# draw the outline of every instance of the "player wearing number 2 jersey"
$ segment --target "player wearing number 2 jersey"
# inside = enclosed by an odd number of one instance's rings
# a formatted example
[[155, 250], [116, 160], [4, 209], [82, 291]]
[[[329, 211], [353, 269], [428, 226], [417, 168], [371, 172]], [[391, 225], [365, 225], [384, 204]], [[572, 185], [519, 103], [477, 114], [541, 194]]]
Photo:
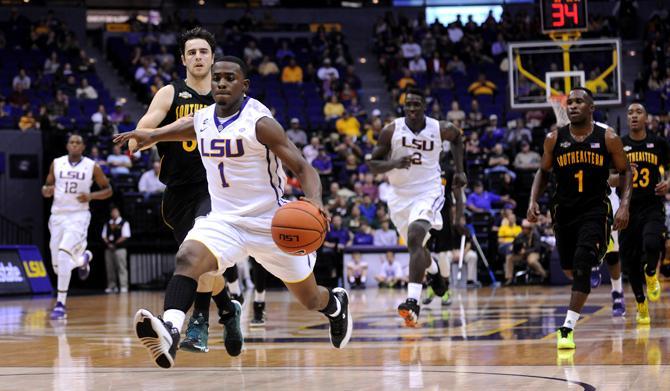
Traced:
[[[372, 172], [376, 174], [387, 172], [391, 189], [388, 201], [390, 215], [400, 234], [407, 243], [410, 255], [410, 269], [407, 300], [399, 305], [398, 312], [408, 327], [416, 327], [420, 310], [419, 303], [421, 296], [423, 280], [427, 271], [434, 293], [441, 297], [446, 291], [446, 283], [440, 274], [437, 262], [432, 260], [426, 246], [430, 228], [440, 230], [444, 224], [453, 222], [442, 222], [441, 209], [445, 201], [444, 188], [441, 181], [441, 171], [439, 163], [443, 140], [450, 141], [456, 170], [453, 186], [457, 188], [466, 185], [466, 178], [463, 172], [463, 152], [462, 131], [451, 123], [438, 121], [425, 115], [425, 100], [421, 91], [412, 89], [407, 93], [404, 107], [405, 117], [399, 118], [382, 130], [379, 140], [368, 163]], [[461, 204], [454, 220], [460, 222], [462, 214], [462, 198], [457, 197]]]
[[552, 169], [557, 183], [551, 209], [561, 265], [567, 275], [573, 278], [573, 283], [570, 303], [564, 324], [557, 332], [557, 348], [574, 349], [573, 331], [582, 308], [590, 292], [590, 280], [591, 268], [601, 260], [607, 248], [611, 215], [611, 207], [608, 200], [609, 188], [608, 182], [610, 165], [623, 177], [620, 207], [616, 214], [613, 229], [623, 229], [627, 226], [631, 187], [631, 171], [624, 152], [621, 140], [612, 129], [606, 128], [593, 122], [594, 101], [590, 90], [580, 87], [572, 90], [567, 99], [568, 116], [570, 124], [548, 134], [545, 140], [541, 166], [536, 175], [533, 183], [527, 216], [530, 222], [536, 222], [540, 212], [538, 201], [547, 186], [549, 173]]

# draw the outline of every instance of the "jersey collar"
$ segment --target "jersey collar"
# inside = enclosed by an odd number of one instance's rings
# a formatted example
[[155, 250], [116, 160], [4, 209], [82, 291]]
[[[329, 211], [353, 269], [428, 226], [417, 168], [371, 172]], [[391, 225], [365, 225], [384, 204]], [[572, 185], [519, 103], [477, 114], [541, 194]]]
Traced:
[[216, 127], [219, 132], [223, 131], [227, 127], [239, 118], [241, 114], [249, 100], [248, 95], [244, 100], [238, 112], [223, 123], [221, 123], [216, 113], [216, 108], [213, 112], [214, 122]]

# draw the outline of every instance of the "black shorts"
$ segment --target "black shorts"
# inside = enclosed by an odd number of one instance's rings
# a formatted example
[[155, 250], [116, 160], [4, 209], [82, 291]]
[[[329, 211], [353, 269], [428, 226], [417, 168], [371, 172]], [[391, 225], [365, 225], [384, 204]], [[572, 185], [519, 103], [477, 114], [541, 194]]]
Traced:
[[665, 214], [662, 205], [656, 205], [652, 207], [637, 211], [631, 211], [628, 227], [619, 233], [620, 255], [623, 263], [628, 264], [632, 262], [638, 261], [642, 263], [643, 250], [645, 241], [650, 240], [658, 240], [658, 246], [660, 249], [664, 248], [664, 239], [666, 230], [665, 223]]
[[587, 214], [575, 219], [566, 221], [560, 224], [555, 224], [554, 228], [561, 267], [565, 270], [572, 270], [576, 250], [580, 246], [594, 249], [598, 255], [592, 266], [596, 266], [602, 260], [606, 253], [610, 235], [611, 215], [605, 214]]
[[211, 210], [211, 202], [206, 182], [197, 184], [166, 188], [161, 206], [163, 218], [166, 225], [172, 229], [174, 237], [178, 244], [182, 243], [187, 234], [193, 226], [196, 218], [207, 215]]

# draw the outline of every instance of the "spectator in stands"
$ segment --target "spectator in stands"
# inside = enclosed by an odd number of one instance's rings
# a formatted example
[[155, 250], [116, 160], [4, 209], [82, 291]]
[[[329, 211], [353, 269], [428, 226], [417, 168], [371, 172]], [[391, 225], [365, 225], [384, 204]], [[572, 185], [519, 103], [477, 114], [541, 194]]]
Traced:
[[518, 118], [515, 122], [515, 126], [509, 128], [506, 138], [506, 143], [510, 148], [515, 149], [519, 142], [525, 141], [530, 142], [532, 139], [532, 134], [530, 130], [525, 125], [523, 118]]
[[281, 79], [283, 83], [303, 83], [303, 71], [301, 67], [296, 62], [295, 58], [291, 57], [288, 64], [283, 68], [282, 73]]
[[84, 99], [93, 100], [98, 99], [98, 94], [95, 88], [89, 84], [86, 78], [81, 79], [80, 87], [76, 89], [76, 95], [78, 99]]
[[396, 261], [394, 252], [388, 251], [386, 254], [385, 262], [383, 262], [380, 274], [378, 274], [375, 278], [380, 288], [402, 288], [405, 281], [404, 275], [402, 267], [398, 261]]
[[261, 62], [258, 67], [258, 71], [261, 76], [267, 76], [272, 75], [279, 74], [279, 69], [276, 63], [269, 58], [269, 56], [264, 56]]
[[113, 153], [108, 156], [107, 162], [110, 167], [110, 172], [112, 176], [123, 175], [128, 175], [132, 166], [132, 163], [129, 157], [121, 152], [121, 147], [118, 145], [114, 145], [113, 149]]
[[411, 76], [411, 74], [410, 70], [405, 68], [404, 70], [403, 68], [403, 76], [402, 78], [398, 80], [397, 85], [401, 90], [404, 90], [409, 87], [417, 84], [415, 79]]
[[321, 147], [320, 141], [319, 137], [312, 137], [310, 140], [310, 144], [305, 146], [302, 150], [304, 158], [311, 164], [312, 162], [317, 156]]
[[16, 90], [20, 87], [23, 90], [29, 90], [31, 86], [31, 79], [27, 74], [25, 68], [20, 68], [19, 71], [18, 75], [17, 75], [13, 78], [12, 85], [13, 89]]
[[448, 63], [446, 68], [447, 72], [452, 73], [460, 73], [464, 75], [466, 74], [466, 68], [465, 63], [457, 56], [459, 55], [454, 55]]
[[480, 145], [478, 133], [476, 132], [471, 132], [466, 142], [465, 147], [466, 154], [468, 158], [472, 158], [480, 155], [483, 151]]
[[161, 165], [159, 161], [155, 161], [152, 166], [152, 169], [144, 172], [140, 178], [138, 185], [139, 192], [144, 193], [145, 197], [147, 197], [153, 194], [159, 194], [164, 191], [166, 186], [159, 180], [159, 174]]
[[105, 119], [109, 120], [106, 110], [105, 106], [101, 104], [96, 112], [91, 115], [91, 120], [93, 124], [94, 134], [98, 135], [101, 131], [103, 122]]
[[361, 222], [364, 218], [362, 217], [360, 209], [358, 208], [358, 204], [354, 203], [351, 207], [350, 212], [347, 217], [346, 226], [350, 231], [354, 232], [360, 228]]
[[292, 118], [290, 121], [290, 128], [286, 132], [289, 139], [299, 148], [303, 148], [307, 143], [307, 135], [305, 131], [300, 127], [300, 120], [297, 118]]
[[256, 42], [251, 39], [245, 47], [243, 53], [244, 59], [253, 63], [254, 63], [262, 59], [263, 55], [261, 51], [257, 46]]
[[396, 231], [390, 229], [390, 224], [388, 219], [381, 221], [381, 227], [374, 232], [374, 237], [373, 244], [376, 246], [393, 246], [397, 245], [398, 241], [398, 235]]
[[366, 221], [370, 222], [374, 220], [376, 216], [377, 209], [376, 205], [372, 201], [370, 195], [366, 194], [363, 197], [363, 202], [360, 204], [358, 206], [362, 216], [366, 219]]
[[160, 67], [167, 66], [168, 69], [170, 69], [174, 66], [175, 60], [175, 56], [169, 52], [166, 45], [160, 45], [160, 52], [154, 56], [155, 59]]
[[1, 96], [0, 97], [0, 118], [7, 117], [11, 116], [12, 112], [12, 107], [8, 105], [7, 106], [5, 97]]
[[79, 53], [79, 57], [77, 60], [77, 71], [81, 74], [89, 73], [90, 72], [94, 72], [94, 67], [95, 61], [89, 57], [84, 49], [81, 49]]
[[421, 56], [422, 52], [421, 46], [419, 46], [414, 40], [414, 38], [411, 34], [401, 46], [402, 55], [405, 60], [409, 60], [418, 56]]
[[344, 106], [338, 99], [334, 94], [324, 106], [324, 116], [327, 121], [331, 121], [333, 122], [339, 118], [344, 114], [345, 110]]
[[131, 237], [130, 226], [128, 222], [121, 217], [118, 207], [113, 206], [111, 210], [110, 217], [111, 217], [103, 227], [102, 234], [102, 238], [106, 245], [105, 256], [105, 261], [107, 276], [107, 287], [104, 293], [115, 293], [119, 291], [120, 286], [120, 293], [128, 293], [128, 286], [127, 257], [126, 245], [126, 241]]
[[486, 74], [480, 72], [478, 79], [474, 82], [468, 87], [468, 92], [475, 96], [480, 95], [491, 95], [495, 94], [497, 90], [497, 86], [486, 78]]
[[155, 76], [152, 83], [149, 88], [149, 93], [151, 97], [154, 97], [159, 90], [163, 87], [165, 86], [165, 84], [162, 78], [158, 76]]
[[364, 176], [362, 186], [362, 192], [370, 197], [372, 202], [376, 202], [378, 198], [378, 186], [374, 182], [374, 175], [371, 173], [366, 173]]
[[445, 69], [441, 68], [432, 79], [431, 84], [431, 88], [436, 89], [441, 89], [452, 90], [455, 86], [454, 82], [451, 75], [447, 74]]
[[295, 57], [295, 53], [290, 49], [289, 44], [287, 40], [283, 40], [282, 39], [280, 48], [277, 51], [275, 57], [276, 57], [278, 61], [283, 62], [285, 58], [293, 58]]
[[530, 149], [530, 144], [525, 140], [521, 142], [521, 149], [515, 157], [513, 165], [516, 170], [530, 172], [534, 172], [540, 167], [541, 157], [538, 153]]
[[19, 129], [25, 132], [29, 130], [35, 130], [39, 128], [39, 124], [34, 116], [32, 110], [27, 110], [20, 118], [18, 125]]
[[69, 75], [66, 79], [65, 83], [60, 85], [59, 88], [69, 97], [76, 97], [76, 92], [79, 87], [77, 83], [76, 77], [73, 75]]
[[92, 146], [90, 154], [90, 158], [100, 166], [102, 170], [105, 175], [110, 175], [109, 168], [109, 167], [106, 160], [101, 154], [99, 148], [96, 146]]
[[348, 65], [345, 70], [345, 74], [342, 78], [343, 83], [348, 83], [351, 87], [352, 89], [357, 90], [355, 91], [360, 90], [360, 89], [362, 85], [360, 78], [355, 74], [355, 69], [353, 65]]
[[52, 52], [50, 57], [46, 59], [43, 67], [43, 71], [45, 75], [52, 75], [57, 73], [61, 65], [59, 60], [58, 55], [56, 52]]
[[491, 47], [491, 52], [494, 58], [498, 59], [507, 54], [507, 46], [502, 33], [498, 33], [497, 37], [496, 42], [493, 43]]
[[481, 181], [475, 181], [473, 187], [474, 190], [467, 198], [466, 206], [470, 211], [478, 213], [490, 213], [492, 210], [492, 204], [503, 202], [514, 207], [516, 206], [516, 202], [508, 196], [500, 196], [494, 193], [484, 191], [484, 187]]
[[512, 244], [514, 240], [521, 232], [521, 227], [517, 224], [517, 220], [516, 216], [511, 209], [506, 208], [500, 213], [503, 217], [499, 228], [498, 229], [498, 249], [500, 254], [505, 255], [509, 254], [512, 248]]
[[336, 129], [341, 135], [353, 137], [360, 137], [361, 133], [361, 127], [360, 123], [356, 117], [352, 116], [349, 110], [345, 110], [342, 117], [337, 120], [335, 125]]
[[321, 80], [318, 79], [317, 71], [313, 64], [309, 63], [307, 63], [303, 73], [303, 81], [306, 82], [312, 82], [317, 83]]
[[339, 215], [333, 215], [331, 222], [330, 229], [327, 233], [319, 255], [320, 259], [326, 264], [330, 265], [332, 274], [337, 275], [342, 265], [343, 249], [351, 244], [353, 240], [353, 236], [349, 230], [343, 225], [342, 217]]
[[360, 252], [353, 252], [352, 255], [352, 260], [347, 263], [347, 279], [349, 283], [351, 289], [365, 289], [366, 285], [368, 266], [367, 262], [363, 262], [361, 259], [362, 257]]
[[331, 157], [327, 153], [324, 147], [320, 147], [318, 151], [318, 155], [316, 157], [311, 163], [312, 165], [321, 176], [324, 176], [332, 174], [333, 166]]
[[[348, 105], [348, 110], [354, 117], [355, 115], [351, 108], [351, 101], [357, 98], [357, 93], [348, 83], [344, 83], [340, 92], [339, 96], [342, 103]], [[362, 108], [359, 105], [358, 109]]]
[[116, 101], [114, 109], [109, 115], [110, 120], [114, 123], [119, 123], [125, 119], [126, 113], [123, 112], [123, 105], [125, 101], [124, 99], [120, 99]]
[[354, 233], [353, 244], [356, 245], [373, 245], [374, 238], [372, 229], [370, 225], [366, 219], [362, 219], [360, 228]]
[[485, 130], [484, 134], [480, 138], [480, 145], [488, 152], [492, 150], [495, 146], [497, 144], [504, 142], [504, 136], [505, 134], [504, 129], [498, 126], [498, 120], [497, 115], [493, 114], [489, 118], [489, 123]]
[[465, 112], [461, 110], [458, 101], [454, 100], [451, 104], [451, 109], [447, 113], [447, 120], [453, 123], [458, 126], [463, 123], [466, 117]]
[[515, 264], [520, 264], [527, 263], [529, 267], [542, 277], [543, 281], [547, 277], [547, 273], [542, 266], [540, 262], [541, 240], [532, 223], [527, 220], [523, 220], [522, 225], [522, 232], [515, 237], [512, 246], [512, 252], [507, 254], [505, 264], [505, 285], [511, 285], [513, 281], [513, 270]]
[[317, 77], [323, 82], [329, 82], [334, 79], [336, 80], [340, 78], [339, 72], [336, 68], [331, 65], [331, 61], [329, 58], [325, 58], [322, 65], [317, 72]]
[[512, 178], [516, 178], [516, 174], [508, 168], [510, 161], [508, 156], [504, 152], [502, 144], [496, 143], [492, 149], [488, 161], [488, 166], [485, 170], [485, 174], [488, 175], [495, 172], [500, 172], [509, 174]]
[[26, 92], [23, 88], [21, 84], [18, 84], [11, 92], [8, 98], [8, 102], [12, 107], [17, 108], [22, 108], [30, 103], [30, 100]]
[[419, 55], [418, 55], [413, 58], [413, 59], [409, 61], [409, 69], [411, 73], [416, 74], [423, 74], [427, 72], [427, 65], [425, 60]]
[[141, 62], [141, 66], [136, 69], [134, 77], [136, 81], [142, 84], [148, 84], [151, 79], [158, 73], [152, 61], [148, 57], [143, 57], [140, 62]]

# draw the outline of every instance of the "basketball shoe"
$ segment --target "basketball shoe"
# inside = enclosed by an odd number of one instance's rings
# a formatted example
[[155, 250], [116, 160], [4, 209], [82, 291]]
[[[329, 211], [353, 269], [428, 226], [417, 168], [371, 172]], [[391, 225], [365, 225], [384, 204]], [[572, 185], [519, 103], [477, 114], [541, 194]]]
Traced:
[[557, 339], [557, 349], [575, 349], [575, 345], [573, 337], [574, 333], [572, 329], [565, 327], [561, 327], [556, 331]]
[[209, 325], [202, 314], [197, 314], [197, 316], [191, 316], [188, 325], [186, 332], [186, 338], [179, 345], [180, 349], [193, 352], [209, 352], [208, 343], [208, 329]]
[[441, 274], [439, 265], [437, 261], [434, 257], [431, 257], [431, 261], [437, 265], [437, 273], [433, 274], [427, 273], [429, 286], [431, 286], [435, 294], [436, 295], [442, 297], [445, 293], [447, 289], [447, 286], [444, 278]]
[[626, 313], [625, 303], [624, 296], [623, 292], [612, 291], [611, 295], [613, 303], [612, 308], [612, 316], [617, 317], [623, 317]]
[[638, 325], [649, 325], [651, 321], [650, 318], [648, 305], [648, 301], [646, 300], [642, 303], [637, 303], [637, 308], [636, 321]]
[[219, 313], [220, 316], [219, 323], [224, 326], [223, 335], [224, 343], [226, 350], [230, 356], [235, 357], [241, 354], [244, 340], [240, 324], [242, 309], [241, 305], [237, 300], [232, 300], [233, 305], [235, 306], [235, 310], [233, 313], [223, 314]]
[[647, 288], [647, 294], [649, 301], [654, 302], [658, 301], [660, 297], [661, 291], [661, 285], [658, 279], [657, 274], [650, 276], [645, 273], [645, 277]]
[[404, 319], [406, 327], [418, 327], [418, 319], [420, 311], [420, 307], [415, 299], [408, 298], [405, 302], [401, 303], [398, 307], [398, 314]]
[[253, 302], [253, 308], [254, 314], [253, 318], [250, 322], [250, 327], [260, 327], [265, 326], [265, 302]]
[[93, 259], [93, 255], [91, 251], [87, 250], [86, 250], [82, 256], [83, 263], [82, 266], [78, 267], [78, 275], [80, 279], [82, 281], [87, 279], [90, 273], [90, 263]]
[[53, 320], [59, 320], [66, 319], [67, 317], [66, 306], [60, 302], [57, 302], [52, 311], [50, 315], [50, 319]]
[[346, 346], [350, 339], [353, 327], [353, 321], [349, 309], [349, 300], [347, 291], [344, 289], [339, 287], [333, 289], [332, 293], [338, 301], [340, 305], [340, 312], [335, 316], [327, 316], [330, 322], [330, 338], [332, 345], [336, 348], [343, 348]]
[[136, 334], [142, 344], [149, 352], [152, 359], [158, 367], [167, 369], [174, 366], [176, 353], [179, 343], [180, 336], [179, 331], [173, 326], [171, 322], [165, 322], [159, 317], [154, 316], [151, 312], [145, 309], [139, 309], [135, 316], [135, 326]]

